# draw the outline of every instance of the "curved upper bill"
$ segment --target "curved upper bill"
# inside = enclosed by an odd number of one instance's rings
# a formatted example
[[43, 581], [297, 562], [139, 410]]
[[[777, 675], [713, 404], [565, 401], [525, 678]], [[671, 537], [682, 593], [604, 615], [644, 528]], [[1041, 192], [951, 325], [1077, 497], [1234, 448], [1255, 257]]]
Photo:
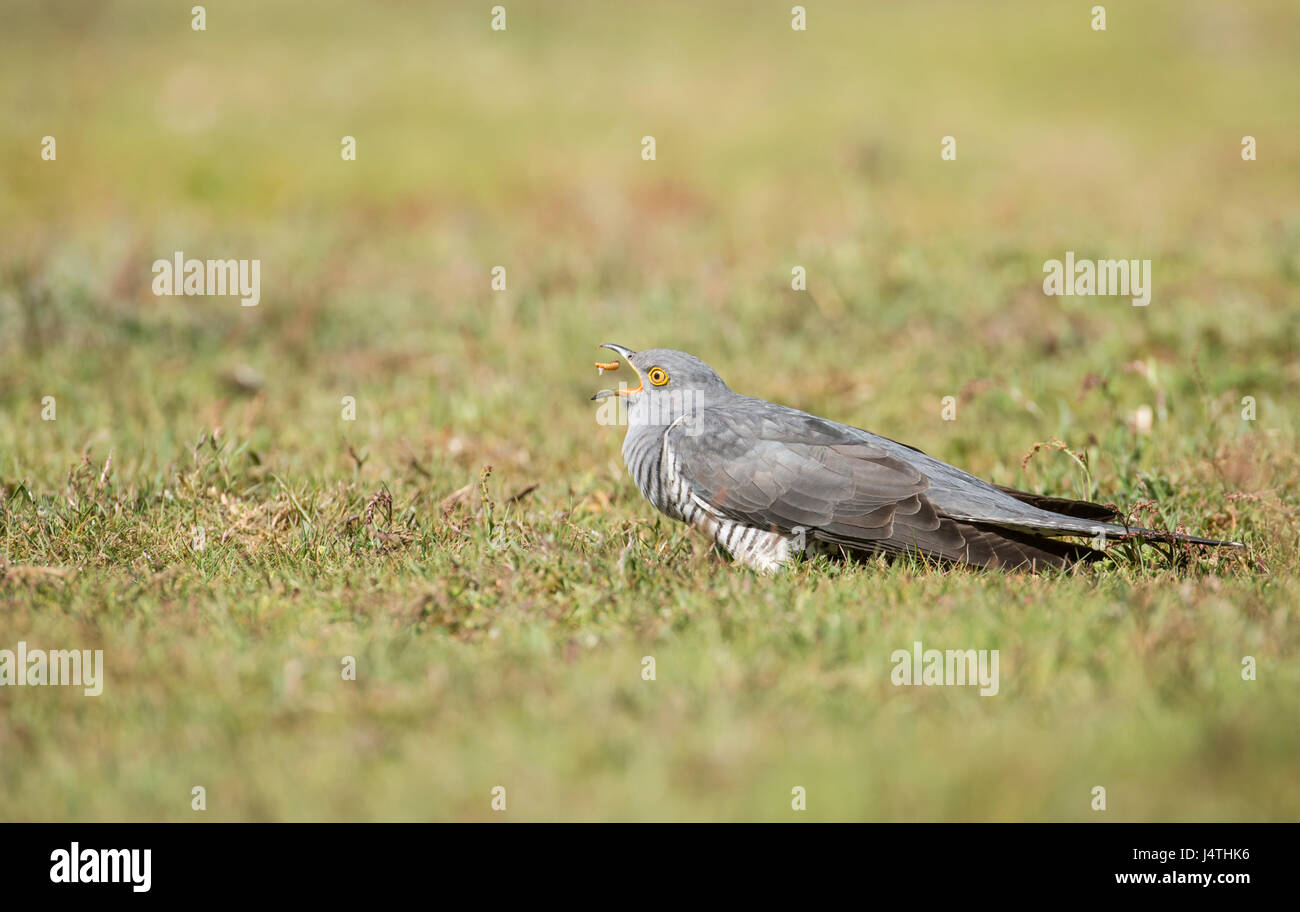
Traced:
[[[612, 396], [625, 396], [642, 391], [639, 382], [636, 388], [621, 388], [617, 390], [605, 389], [599, 391], [590, 398], [593, 401]], [[635, 355], [635, 351], [614, 343], [602, 343], [599, 347], [613, 351], [631, 366], [631, 357]]]
[[625, 360], [628, 360], [637, 353], [636, 352], [623, 346], [613, 343], [602, 343], [599, 347], [613, 351]]

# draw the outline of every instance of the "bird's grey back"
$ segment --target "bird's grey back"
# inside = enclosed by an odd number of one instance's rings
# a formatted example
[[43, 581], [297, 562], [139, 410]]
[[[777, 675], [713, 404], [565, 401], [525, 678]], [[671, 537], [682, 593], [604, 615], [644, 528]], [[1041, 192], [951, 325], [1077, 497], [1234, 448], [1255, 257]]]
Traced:
[[[924, 495], [941, 512], [956, 519], [1002, 524], [1027, 530], [1042, 529], [1088, 535], [1125, 533], [1124, 527], [1101, 521], [1068, 517], [1041, 509], [1011, 496], [979, 478], [906, 445], [859, 428], [831, 421], [796, 409], [728, 391], [729, 395], [725, 400], [706, 407], [706, 411], [717, 410], [712, 417], [720, 418], [755, 439], [778, 439], [793, 443], [831, 446], [848, 443], [864, 443], [880, 449], [923, 474], [929, 481]], [[661, 446], [663, 428], [655, 439]]]

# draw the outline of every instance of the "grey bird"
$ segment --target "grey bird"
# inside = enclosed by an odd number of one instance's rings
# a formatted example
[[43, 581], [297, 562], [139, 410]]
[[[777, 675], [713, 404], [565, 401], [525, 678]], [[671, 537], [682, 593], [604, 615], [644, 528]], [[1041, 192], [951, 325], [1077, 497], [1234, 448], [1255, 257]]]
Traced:
[[[989, 483], [897, 441], [788, 407], [734, 393], [712, 368], [695, 356], [670, 349], [631, 350], [618, 344], [604, 343], [638, 372], [638, 387], [597, 391], [592, 400], [621, 396], [627, 403], [627, 433], [621, 450], [630, 475], [646, 499], [663, 514], [702, 530], [739, 562], [759, 572], [772, 573], [800, 553], [919, 555], [937, 562], [990, 568], [1034, 570], [1101, 558], [1110, 542], [1134, 539], [1241, 548], [1241, 543], [1127, 527], [1116, 510], [1100, 504], [1039, 495]], [[596, 366], [616, 370], [617, 363]]]

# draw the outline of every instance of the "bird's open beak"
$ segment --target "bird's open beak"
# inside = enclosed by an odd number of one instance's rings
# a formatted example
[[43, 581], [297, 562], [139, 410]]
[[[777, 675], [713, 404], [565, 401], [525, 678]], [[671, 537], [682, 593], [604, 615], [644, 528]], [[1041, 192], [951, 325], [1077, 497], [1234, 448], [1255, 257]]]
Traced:
[[[603, 399], [612, 396], [619, 396], [626, 397], [643, 390], [640, 381], [635, 388], [628, 388], [624, 387], [617, 390], [605, 389], [599, 391], [591, 397], [592, 401]], [[611, 350], [617, 354], [635, 370], [635, 366], [631, 364], [631, 357], [637, 353], [623, 346], [612, 343], [603, 343], [599, 347]], [[597, 362], [595, 366], [601, 370], [615, 370], [618, 366], [617, 362], [608, 363], [604, 362]]]

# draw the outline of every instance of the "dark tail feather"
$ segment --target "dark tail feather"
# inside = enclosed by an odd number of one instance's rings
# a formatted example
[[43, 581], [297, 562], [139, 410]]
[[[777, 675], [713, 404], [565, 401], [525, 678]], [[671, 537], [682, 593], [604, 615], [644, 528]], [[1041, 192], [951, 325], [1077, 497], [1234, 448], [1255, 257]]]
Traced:
[[996, 485], [998, 490], [1034, 507], [1064, 515], [1084, 519], [1115, 522], [1122, 518], [1120, 513], [1113, 507], [1088, 501], [1054, 497], [1032, 493], [1005, 486]]
[[1063, 568], [1082, 562], [1092, 562], [1105, 558], [1105, 552], [1075, 541], [1065, 541], [1006, 528], [962, 522], [959, 526], [966, 540], [965, 562], [992, 568], [1018, 570], [1038, 570], [1048, 566]]
[[1124, 539], [1140, 538], [1161, 543], [1179, 543], [1213, 547], [1228, 547], [1242, 549], [1246, 547], [1244, 543], [1235, 541], [1222, 540], [1179, 533], [1172, 533], [1136, 527], [1128, 528]]
[[[1088, 501], [1074, 500], [1030, 493], [1006, 486], [997, 485], [999, 490], [1023, 502], [1035, 507], [1067, 516], [1125, 525], [1123, 515], [1113, 507]], [[1215, 547], [1245, 548], [1243, 543], [1177, 533], [1172, 533], [1138, 527], [1127, 527], [1123, 539], [1139, 538], [1162, 543], [1181, 543]]]

